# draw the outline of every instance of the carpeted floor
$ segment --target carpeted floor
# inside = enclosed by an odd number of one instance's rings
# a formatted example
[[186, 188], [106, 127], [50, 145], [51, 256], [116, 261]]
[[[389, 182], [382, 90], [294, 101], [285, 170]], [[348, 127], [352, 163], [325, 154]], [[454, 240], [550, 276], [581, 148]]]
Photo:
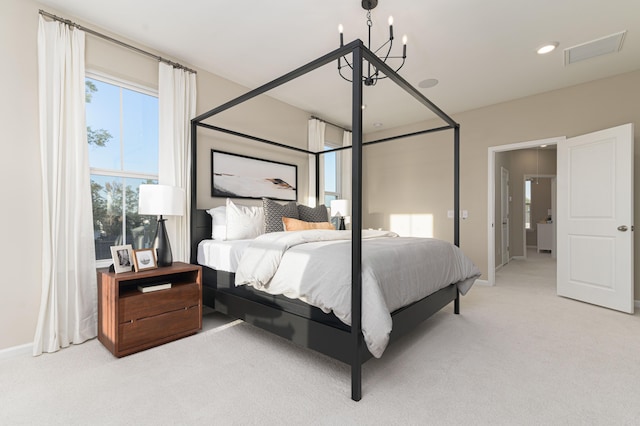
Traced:
[[640, 424], [640, 319], [638, 314], [632, 316], [555, 296], [555, 265], [548, 254], [531, 253], [527, 261], [516, 260], [498, 271], [496, 287], [476, 286], [462, 299], [460, 316], [454, 316], [450, 305], [387, 350], [382, 358], [369, 361], [363, 367], [363, 400], [357, 403], [350, 400], [349, 367], [240, 322], [234, 322], [212, 311], [204, 317], [204, 330], [197, 335], [120, 359], [115, 358], [96, 340], [37, 358], [28, 356], [0, 361], [0, 425], [39, 424], [47, 425], [134, 424], [138, 425], [209, 424], [383, 424], [528, 425]]

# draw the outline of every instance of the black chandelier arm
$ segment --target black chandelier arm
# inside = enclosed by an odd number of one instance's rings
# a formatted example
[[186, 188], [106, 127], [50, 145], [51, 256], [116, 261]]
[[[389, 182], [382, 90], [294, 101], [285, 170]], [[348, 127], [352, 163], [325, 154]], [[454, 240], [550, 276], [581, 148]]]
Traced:
[[338, 67], [339, 75], [345, 80], [349, 82], [353, 81], [342, 74], [342, 69], [346, 67], [347, 65], [352, 71], [353, 67], [352, 64], [350, 64], [346, 57], [343, 56], [342, 59], [344, 59], [346, 66], [341, 64], [340, 58], [338, 58]]
[[[402, 58], [403, 60], [400, 66], [396, 69], [395, 68], [395, 72], [397, 72], [404, 66], [405, 62], [405, 58], [401, 57], [391, 57], [388, 59], [397, 58]], [[387, 77], [387, 76], [383, 74], [383, 76], [379, 76], [374, 80], [379, 80], [386, 79]], [[376, 73], [374, 73], [374, 75], [378, 75], [379, 71], [380, 72], [376, 67]]]
[[383, 49], [385, 46], [389, 45], [389, 47], [387, 51], [387, 55], [384, 57], [388, 57], [393, 45], [393, 38], [390, 38], [376, 50], [372, 52], [377, 55], [379, 51]]

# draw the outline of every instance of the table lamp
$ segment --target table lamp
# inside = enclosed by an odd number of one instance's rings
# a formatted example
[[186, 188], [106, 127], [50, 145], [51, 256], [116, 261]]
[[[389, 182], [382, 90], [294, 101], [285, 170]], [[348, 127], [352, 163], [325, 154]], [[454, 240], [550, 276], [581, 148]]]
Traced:
[[343, 199], [339, 199], [337, 200], [332, 200], [330, 203], [331, 215], [334, 217], [339, 217], [340, 221], [338, 230], [346, 230], [344, 217], [349, 215], [350, 205], [349, 200]]
[[139, 188], [139, 199], [138, 214], [143, 215], [159, 215], [160, 217], [157, 223], [157, 228], [153, 246], [156, 250], [157, 262], [158, 266], [171, 266], [173, 261], [171, 248], [168, 236], [166, 231], [164, 215], [180, 216], [184, 214], [185, 206], [185, 192], [180, 188], [167, 185], [145, 184], [141, 184]]

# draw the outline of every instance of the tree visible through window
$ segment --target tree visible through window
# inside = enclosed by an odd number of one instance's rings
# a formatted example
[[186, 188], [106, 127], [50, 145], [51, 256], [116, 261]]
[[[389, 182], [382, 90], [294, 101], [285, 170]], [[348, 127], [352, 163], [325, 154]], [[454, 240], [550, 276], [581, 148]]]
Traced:
[[156, 216], [142, 216], [137, 214], [139, 185], [145, 183], [158, 183], [158, 97], [152, 91], [104, 77], [91, 75], [85, 79], [87, 134], [91, 175], [91, 189], [93, 208], [94, 235], [97, 260], [111, 260], [110, 246], [130, 243], [135, 249], [149, 247], [154, 236], [157, 222]]

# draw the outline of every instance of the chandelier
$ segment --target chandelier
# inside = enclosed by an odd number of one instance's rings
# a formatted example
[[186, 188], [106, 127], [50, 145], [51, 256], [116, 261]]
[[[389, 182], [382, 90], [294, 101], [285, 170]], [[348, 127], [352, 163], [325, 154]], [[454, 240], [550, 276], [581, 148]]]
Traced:
[[[394, 40], [393, 29], [393, 18], [391, 15], [388, 20], [389, 26], [389, 39], [377, 49], [374, 52], [371, 47], [371, 31], [373, 24], [371, 17], [371, 10], [377, 6], [379, 0], [362, 0], [361, 4], [363, 9], [367, 11], [366, 15], [367, 19], [366, 23], [368, 27], [368, 39], [367, 48], [377, 55], [386, 48], [386, 53], [382, 56], [377, 57], [386, 63], [389, 60], [402, 60], [401, 64], [393, 71], [398, 72], [405, 63], [406, 53], [407, 36], [405, 34], [402, 39], [403, 47], [402, 56], [390, 56]], [[365, 86], [372, 86], [376, 84], [378, 80], [386, 78], [386, 75], [380, 75], [380, 70], [369, 62], [367, 69], [367, 74], [362, 76]], [[350, 78], [342, 73], [343, 68], [353, 69], [352, 65], [345, 56], [338, 58], [338, 67], [339, 75], [347, 81], [352, 82]], [[339, 26], [340, 40], [340, 47], [344, 47], [343, 34], [343, 27], [341, 23]]]

